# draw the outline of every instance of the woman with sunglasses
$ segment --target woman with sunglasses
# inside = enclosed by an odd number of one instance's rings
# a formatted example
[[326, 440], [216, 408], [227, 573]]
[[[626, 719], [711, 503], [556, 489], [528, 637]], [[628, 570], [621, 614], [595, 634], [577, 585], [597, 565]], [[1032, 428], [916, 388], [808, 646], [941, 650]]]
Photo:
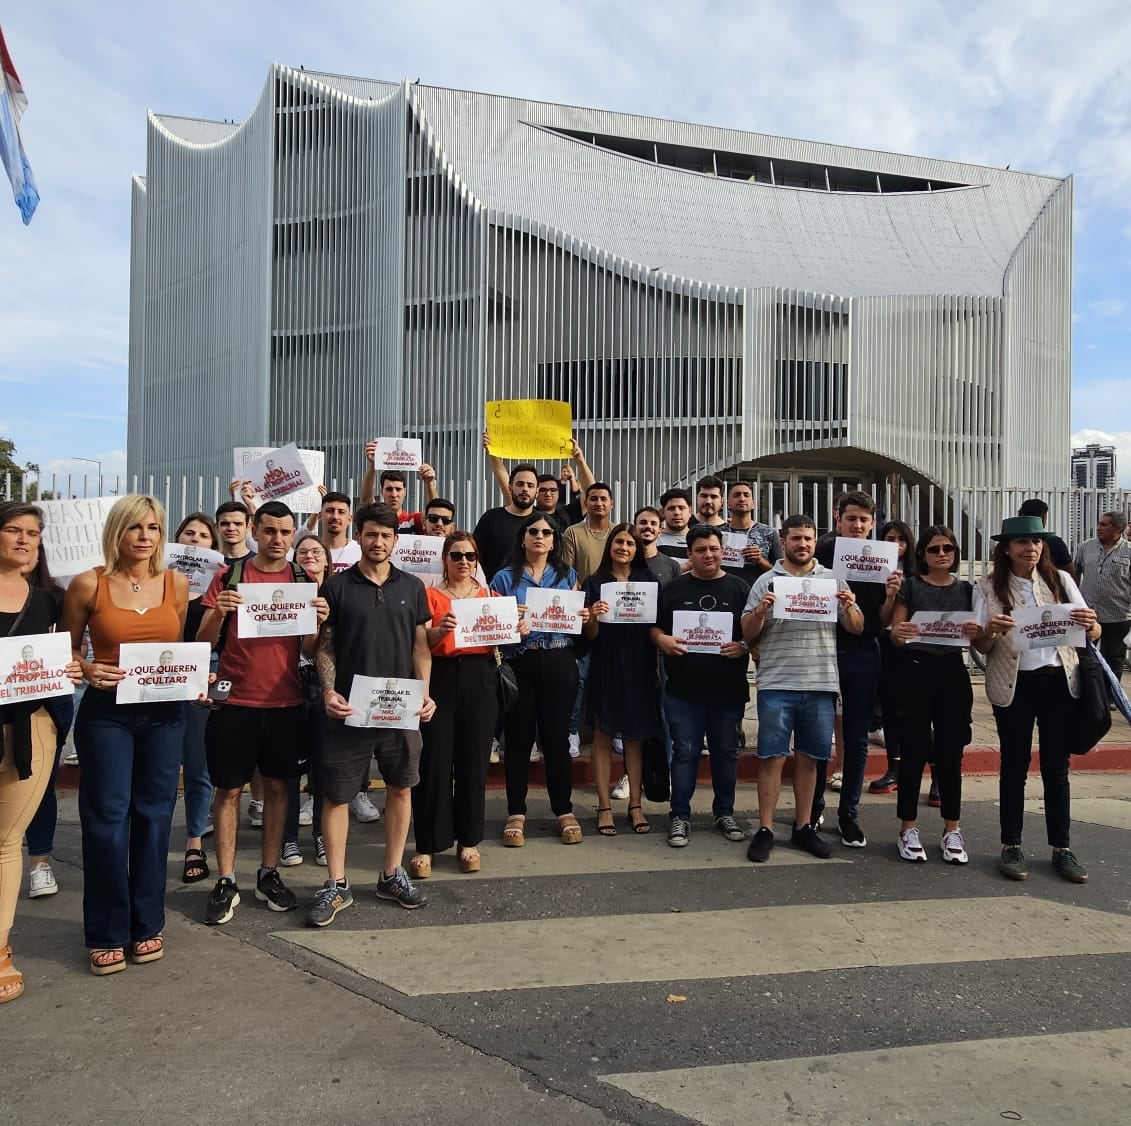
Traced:
[[[562, 844], [581, 843], [582, 831], [572, 809], [572, 768], [569, 750], [570, 716], [579, 680], [571, 635], [530, 630], [518, 645], [503, 648], [503, 657], [511, 663], [518, 683], [518, 701], [505, 719], [505, 774], [509, 815], [503, 833], [503, 844], [508, 847], [524, 846], [530, 751], [536, 737], [543, 755], [548, 795]], [[495, 575], [490, 586], [498, 595], [515, 596], [522, 613], [530, 587], [567, 591], [578, 589], [575, 570], [562, 562], [556, 529], [550, 518], [536, 512], [524, 519], [518, 530], [510, 566]], [[587, 608], [581, 614], [583, 623], [589, 619]]]
[[1029, 874], [1022, 846], [1025, 785], [1031, 759], [1034, 722], [1037, 728], [1047, 836], [1054, 869], [1069, 882], [1085, 883], [1089, 874], [1070, 849], [1069, 745], [1080, 687], [1077, 651], [1070, 645], [1023, 650], [1012, 638], [1014, 607], [1069, 603], [1071, 618], [1094, 641], [1101, 635], [1096, 615], [1085, 602], [1072, 578], [1056, 568], [1044, 546], [1050, 535], [1038, 516], [1013, 516], [1004, 520], [991, 557], [992, 572], [975, 587], [974, 608], [981, 629], [974, 646], [987, 655], [985, 690], [992, 706], [1000, 744], [999, 806], [1002, 852], [999, 869], [1009, 879], [1024, 880]]
[[[972, 608], [972, 585], [956, 576], [961, 554], [952, 529], [938, 524], [925, 529], [916, 552], [916, 573], [905, 579], [892, 618], [892, 643], [904, 652], [899, 681], [903, 699], [900, 724], [901, 750], [898, 778], [897, 814], [902, 822], [897, 846], [902, 859], [913, 862], [927, 861], [916, 819], [923, 772], [928, 759], [933, 763], [933, 777], [939, 788], [944, 828], [940, 846], [943, 862], [959, 865], [969, 863], [960, 826], [963, 752], [972, 737], [972, 689], [961, 646], [921, 642], [919, 626], [911, 620], [915, 612], [969, 612]], [[961, 628], [962, 635], [971, 641], [980, 633], [975, 621], [968, 621]]]
[[430, 723], [421, 725], [422, 747], [419, 783], [411, 790], [416, 851], [409, 864], [411, 877], [423, 879], [431, 875], [433, 855], [448, 850], [458, 841], [458, 862], [461, 873], [479, 872], [482, 863], [478, 848], [484, 832], [486, 779], [497, 715], [494, 647], [456, 647], [454, 631], [457, 624], [451, 600], [489, 597], [491, 593], [476, 577], [479, 550], [472, 534], [457, 529], [445, 539], [442, 554], [443, 570], [439, 584], [426, 590], [432, 620], [426, 631], [433, 657], [429, 693], [436, 702], [436, 714]]

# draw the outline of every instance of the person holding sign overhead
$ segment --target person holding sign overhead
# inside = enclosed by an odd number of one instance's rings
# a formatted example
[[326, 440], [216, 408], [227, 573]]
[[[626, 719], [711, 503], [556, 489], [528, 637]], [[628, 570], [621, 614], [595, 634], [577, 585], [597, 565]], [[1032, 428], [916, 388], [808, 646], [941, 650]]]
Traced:
[[[131, 494], [121, 497], [112, 507], [102, 530], [104, 565], [77, 576], [66, 591], [62, 625], [70, 633], [73, 651], [90, 686], [83, 696], [76, 721], [76, 741], [83, 749], [79, 796], [84, 875], [83, 917], [91, 973], [99, 976], [116, 973], [126, 967], [126, 945], [135, 963], [150, 962], [162, 958], [166, 874], [170, 833], [184, 743], [185, 703], [118, 704], [114, 692], [126, 675], [118, 659], [121, 644], [181, 642], [188, 605], [188, 579], [164, 568], [165, 512], [153, 496]], [[94, 659], [86, 661], [84, 635], [88, 628]]]
[[[519, 629], [526, 632], [519, 644], [503, 648], [503, 658], [510, 661], [519, 686], [518, 701], [504, 720], [506, 738], [505, 773], [509, 814], [503, 834], [503, 845], [514, 848], [524, 845], [530, 750], [536, 736], [544, 758], [547, 790], [562, 844], [580, 843], [583, 834], [572, 808], [572, 771], [569, 748], [570, 713], [579, 680], [571, 636], [564, 633], [534, 631], [525, 619]], [[532, 588], [569, 591], [578, 589], [575, 571], [563, 562], [554, 524], [547, 516], [535, 514], [522, 521], [514, 545], [510, 566], [496, 574], [490, 585], [497, 594], [516, 597], [521, 611], [525, 609], [527, 591]], [[588, 608], [580, 613], [583, 625], [589, 618]]]
[[[958, 542], [950, 527], [938, 525], [927, 528], [920, 537], [915, 559], [917, 573], [905, 578], [892, 617], [891, 638], [894, 646], [906, 649], [906, 658], [899, 666], [901, 697], [900, 742], [901, 756], [898, 761], [897, 814], [901, 821], [898, 852], [905, 861], [926, 862], [917, 822], [917, 812], [924, 767], [930, 759], [933, 778], [939, 789], [944, 828], [940, 848], [944, 862], [962, 866], [969, 862], [960, 825], [963, 751], [972, 736], [972, 689], [961, 646], [932, 644], [920, 637], [921, 631], [913, 616], [918, 612], [967, 612], [972, 610], [972, 586], [955, 575], [961, 559]], [[961, 626], [961, 636], [971, 640], [979, 636], [979, 626], [971, 619]]]
[[1055, 567], [1043, 548], [1049, 534], [1038, 516], [1017, 516], [1004, 519], [994, 547], [991, 573], [975, 585], [973, 608], [981, 630], [973, 645], [988, 656], [984, 689], [993, 709], [1000, 745], [999, 808], [1002, 850], [999, 871], [1009, 879], [1025, 880], [1029, 873], [1022, 847], [1025, 784], [1031, 760], [1033, 726], [1037, 726], [1047, 835], [1054, 869], [1069, 882], [1086, 883], [1089, 874], [1070, 849], [1069, 759], [1076, 700], [1080, 694], [1078, 656], [1072, 645], [1019, 650], [1010, 634], [1016, 625], [1011, 613], [1015, 607], [1070, 603], [1072, 618], [1094, 642], [1101, 634], [1095, 612], [1087, 606], [1073, 579]]
[[[9, 940], [22, 880], [24, 834], [53, 776], [53, 762], [58, 750], [56, 726], [42, 699], [33, 694], [17, 702], [0, 706], [2, 738], [0, 745], [0, 1005], [14, 1000], [24, 992], [23, 975], [15, 969]], [[47, 589], [29, 582], [25, 575], [36, 568], [43, 525], [42, 510], [33, 504], [11, 501], [0, 503], [0, 638], [32, 637], [53, 632], [59, 619], [59, 604]], [[77, 661], [71, 659], [64, 668], [69, 681], [80, 684], [83, 675]]]
[[[381, 502], [393, 508], [397, 515], [398, 531], [413, 532], [422, 535], [425, 531], [422, 512], [405, 512], [402, 507], [407, 491], [404, 472], [396, 469], [384, 469], [379, 476]], [[377, 478], [375, 464], [377, 449], [377, 440], [370, 440], [366, 445], [365, 452], [366, 466], [361, 485], [360, 495], [362, 507], [376, 503], [376, 488]], [[435, 467], [423, 462], [416, 471], [424, 487], [426, 501], [434, 499], [438, 496]]]
[[[628, 823], [634, 833], [647, 833], [650, 828], [641, 807], [642, 740], [660, 735], [659, 700], [656, 654], [649, 635], [656, 615], [629, 616], [638, 606], [643, 609], [645, 587], [655, 600], [659, 585], [644, 560], [642, 545], [627, 522], [612, 527], [599, 567], [583, 586], [590, 616], [582, 631], [591, 644], [586, 713], [594, 731], [591, 764], [598, 801], [598, 833], [605, 836], [616, 835], [609, 793], [612, 740], [618, 735], [623, 742], [625, 767], [629, 788]], [[625, 612], [616, 614], [617, 595], [624, 597], [623, 585], [630, 588], [627, 593], [641, 596], [625, 602]]]

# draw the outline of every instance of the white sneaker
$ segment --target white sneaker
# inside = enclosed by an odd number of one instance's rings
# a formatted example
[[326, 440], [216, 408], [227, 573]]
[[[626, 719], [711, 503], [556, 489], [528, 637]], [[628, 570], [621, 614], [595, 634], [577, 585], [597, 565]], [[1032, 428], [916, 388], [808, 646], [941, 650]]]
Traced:
[[380, 820], [381, 813], [372, 802], [365, 791], [360, 791], [349, 803], [350, 809], [355, 819], [360, 823], [371, 823]]
[[580, 757], [581, 750], [580, 739], [580, 735], [576, 733], [572, 733], [569, 737], [569, 754], [571, 759], [576, 759]]
[[35, 898], [53, 895], [59, 891], [50, 863], [45, 861], [37, 864], [32, 867], [29, 874], [29, 898]]
[[963, 865], [969, 863], [969, 858], [964, 846], [964, 839], [960, 828], [944, 833], [940, 847], [943, 861], [947, 863], [959, 865]]
[[298, 817], [298, 824], [301, 826], [307, 826], [312, 825], [313, 819], [313, 795], [307, 794], [303, 796], [300, 806]]
[[500, 750], [500, 745], [498, 739], [493, 739], [490, 753], [489, 762], [491, 764], [497, 764], [501, 761]]
[[262, 800], [250, 799], [248, 807], [248, 818], [249, 824], [253, 827], [262, 827], [263, 821], [263, 806], [264, 804]]
[[904, 860], [912, 862], [927, 862], [927, 854], [921, 843], [920, 834], [918, 828], [912, 828], [900, 831], [898, 846], [900, 855]]
[[279, 861], [280, 866], [290, 867], [303, 864], [303, 859], [297, 842], [285, 842], [282, 848]]
[[79, 761], [78, 753], [73, 743], [61, 758], [61, 764], [68, 766], [79, 766]]
[[611, 791], [611, 798], [618, 800], [623, 800], [629, 798], [629, 783], [626, 773]]
[[529, 761], [533, 763], [537, 763], [543, 760], [542, 754], [536, 743], [532, 747]]
[[843, 782], [842, 777], [842, 773], [838, 771], [832, 774], [828, 781], [828, 788], [835, 792], [841, 791]]
[[624, 751], [624, 743], [620, 735], [613, 737], [612, 746], [615, 753], [623, 755]]

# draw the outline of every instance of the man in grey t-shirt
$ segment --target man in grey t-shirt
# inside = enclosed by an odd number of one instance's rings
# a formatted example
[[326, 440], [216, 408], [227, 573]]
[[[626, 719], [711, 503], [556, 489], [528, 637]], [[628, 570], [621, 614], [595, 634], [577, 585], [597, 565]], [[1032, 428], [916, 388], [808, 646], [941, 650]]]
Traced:
[[1121, 678], [1126, 658], [1126, 640], [1131, 623], [1131, 544], [1123, 536], [1128, 521], [1121, 512], [1107, 512], [1098, 518], [1096, 538], [1079, 545], [1073, 561], [1080, 591], [1088, 605], [1094, 610], [1101, 625], [1100, 651], [1116, 676]]

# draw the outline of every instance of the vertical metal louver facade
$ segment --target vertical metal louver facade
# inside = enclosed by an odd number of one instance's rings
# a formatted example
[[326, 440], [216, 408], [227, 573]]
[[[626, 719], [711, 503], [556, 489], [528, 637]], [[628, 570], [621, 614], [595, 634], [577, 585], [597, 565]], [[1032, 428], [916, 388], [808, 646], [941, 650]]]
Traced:
[[479, 439], [484, 400], [506, 397], [567, 399], [595, 471], [622, 488], [621, 511], [653, 499], [664, 486], [708, 471], [813, 466], [886, 474], [949, 487], [1059, 487], [1065, 470], [1070, 383], [1071, 181], [451, 90], [315, 74], [274, 66], [258, 106], [242, 125], [150, 116], [147, 171], [134, 182], [129, 435], [131, 474], [224, 474], [234, 445], [294, 442], [326, 450], [328, 477], [344, 482], [359, 475], [363, 442], [380, 434], [421, 435], [444, 488], [471, 514], [491, 498]]

